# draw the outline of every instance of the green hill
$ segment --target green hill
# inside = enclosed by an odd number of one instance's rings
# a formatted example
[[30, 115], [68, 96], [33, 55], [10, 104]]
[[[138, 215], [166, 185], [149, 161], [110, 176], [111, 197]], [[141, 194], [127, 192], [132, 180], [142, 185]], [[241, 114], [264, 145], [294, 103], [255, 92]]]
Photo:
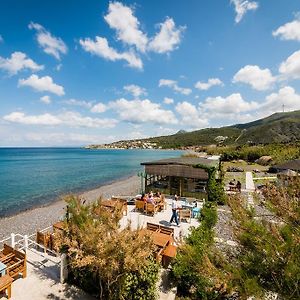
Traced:
[[192, 146], [199, 145], [203, 146], [212, 144], [216, 144], [216, 138], [219, 136], [227, 137], [224, 143], [228, 145], [233, 144], [244, 144], [250, 141], [257, 144], [282, 143], [294, 142], [300, 140], [300, 111], [293, 111], [295, 112], [276, 113], [268, 117], [244, 124], [239, 124], [218, 128], [210, 128], [189, 132], [179, 132], [173, 135], [156, 137], [148, 139], [146, 141], [154, 142], [164, 148], [174, 148], [186, 146]]

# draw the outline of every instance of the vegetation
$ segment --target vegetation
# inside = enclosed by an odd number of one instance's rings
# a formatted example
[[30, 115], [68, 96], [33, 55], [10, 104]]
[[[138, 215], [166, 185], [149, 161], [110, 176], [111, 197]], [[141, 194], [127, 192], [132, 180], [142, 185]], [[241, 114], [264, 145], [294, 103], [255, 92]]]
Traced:
[[257, 219], [254, 209], [247, 209], [242, 200], [237, 197], [229, 199], [229, 204], [232, 210], [236, 224], [236, 234], [241, 246], [241, 252], [238, 258], [238, 267], [235, 272], [235, 284], [241, 296], [261, 296], [267, 291], [272, 291], [277, 293], [285, 299], [300, 299], [300, 293], [300, 200], [300, 177], [294, 179], [290, 181], [288, 186], [284, 186], [278, 187], [271, 185], [265, 190], [262, 205], [269, 208], [270, 212], [274, 214], [276, 222], [268, 222], [264, 217]]
[[285, 145], [284, 147], [280, 144], [275, 144], [255, 146], [233, 146], [221, 147], [213, 149], [208, 149], [208, 154], [221, 154], [221, 161], [230, 161], [240, 159], [244, 160], [248, 162], [253, 162], [262, 156], [271, 156], [274, 164], [281, 163], [288, 160], [296, 159], [300, 158], [300, 143], [296, 144]]
[[99, 295], [99, 299], [131, 299], [136, 300], [145, 299], [150, 300], [156, 298], [156, 283], [158, 279], [158, 271], [159, 267], [152, 256], [153, 250], [153, 246], [150, 237], [141, 237], [138, 231], [133, 231], [129, 226], [121, 231], [119, 223], [122, 214], [118, 211], [111, 212], [107, 210], [98, 203], [94, 205], [82, 205], [79, 199], [71, 195], [67, 200], [69, 211], [69, 219], [66, 223], [66, 229], [65, 233], [61, 238], [61, 245], [66, 251], [69, 259], [70, 269], [73, 279], [79, 286], [93, 294]]
[[163, 148], [177, 148], [191, 146], [207, 146], [212, 144], [216, 144], [219, 137], [223, 137], [224, 143], [226, 145], [244, 145], [248, 143], [262, 144], [285, 143], [297, 143], [300, 139], [300, 111], [293, 111], [295, 112], [276, 113], [268, 117], [253, 122], [218, 128], [210, 128], [189, 132], [178, 133], [173, 135], [150, 138], [146, 140], [155, 143]]
[[266, 295], [271, 292], [277, 293], [281, 299], [300, 299], [300, 177], [286, 179], [281, 185], [267, 185], [262, 196], [257, 199], [258, 203], [249, 207], [247, 200], [240, 195], [230, 196], [227, 201], [232, 213], [232, 227], [239, 245], [233, 252], [231, 247], [227, 253], [221, 253], [214, 242], [214, 227], [217, 221], [216, 207], [215, 202], [207, 202], [201, 213], [201, 223], [199, 227], [192, 229], [184, 244], [179, 249], [177, 257], [172, 266], [173, 279], [178, 288], [178, 299], [192, 300], [197, 299], [247, 299], [252, 296], [256, 299], [265, 299]]

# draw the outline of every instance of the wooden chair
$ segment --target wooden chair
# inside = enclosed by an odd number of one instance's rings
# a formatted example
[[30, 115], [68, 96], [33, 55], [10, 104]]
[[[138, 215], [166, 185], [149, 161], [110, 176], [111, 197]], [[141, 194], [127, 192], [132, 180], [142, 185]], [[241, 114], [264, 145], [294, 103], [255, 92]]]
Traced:
[[39, 231], [37, 231], [36, 236], [36, 243], [42, 246], [43, 247], [45, 254], [48, 248], [51, 248], [50, 245], [51, 242], [50, 239], [51, 237], [49, 232], [44, 233]]
[[7, 290], [7, 296], [9, 300], [11, 297], [11, 285], [13, 281], [13, 278], [12, 278], [8, 275], [7, 274], [1, 277], [0, 278], [0, 292]]
[[168, 267], [168, 266], [172, 259], [176, 257], [177, 247], [174, 245], [169, 244], [163, 251], [162, 254], [162, 263], [165, 268]]
[[152, 231], [156, 232], [159, 231], [160, 225], [158, 224], [151, 223], [147, 222], [147, 224], [146, 229]]
[[118, 202], [116, 206], [117, 209], [121, 209], [120, 210], [122, 214], [123, 215], [124, 215], [124, 211], [126, 216], [127, 216], [127, 201], [126, 199], [114, 198], [110, 198], [113, 200]]
[[160, 225], [159, 228], [159, 232], [165, 234], [172, 236], [174, 236], [174, 228], [172, 228], [165, 226]]
[[184, 219], [190, 223], [191, 221], [191, 210], [189, 209], [182, 209], [180, 210], [179, 211], [179, 222], [183, 221], [181, 220]]
[[153, 215], [157, 212], [157, 208], [154, 204], [150, 203], [146, 203], [146, 214], [150, 214]]
[[136, 200], [135, 203], [135, 208], [136, 210], [144, 212], [145, 208], [145, 204], [144, 201], [140, 200]]
[[26, 254], [20, 251], [14, 249], [8, 245], [4, 243], [4, 247], [2, 251], [1, 251], [4, 256], [11, 257], [3, 262], [4, 263], [5, 263], [7, 267], [6, 270], [7, 274], [14, 279], [16, 279], [19, 275], [21, 273], [23, 278], [25, 278], [27, 274], [26, 255]]

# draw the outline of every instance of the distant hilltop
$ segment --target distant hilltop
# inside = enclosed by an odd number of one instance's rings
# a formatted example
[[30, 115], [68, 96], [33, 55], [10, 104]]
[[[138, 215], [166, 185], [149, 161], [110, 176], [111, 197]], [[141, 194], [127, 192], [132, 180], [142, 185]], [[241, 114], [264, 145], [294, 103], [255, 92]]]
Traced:
[[300, 141], [300, 110], [296, 111], [271, 114], [271, 116], [248, 123], [216, 128], [209, 128], [188, 132], [181, 130], [175, 134], [167, 136], [151, 137], [153, 138], [122, 141], [101, 145], [90, 145], [85, 147], [89, 149], [175, 149], [184, 149], [192, 147], [214, 145], [230, 145], [259, 144], [282, 143], [290, 143]]

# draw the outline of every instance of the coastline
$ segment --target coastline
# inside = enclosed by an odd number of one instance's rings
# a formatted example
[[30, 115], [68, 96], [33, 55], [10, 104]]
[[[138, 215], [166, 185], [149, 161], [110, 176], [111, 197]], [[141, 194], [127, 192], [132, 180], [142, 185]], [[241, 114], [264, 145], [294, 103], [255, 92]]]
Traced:
[[[48, 204], [50, 205], [36, 207], [11, 216], [0, 218], [0, 240], [7, 237], [12, 233], [26, 234], [30, 235], [37, 231], [47, 227], [58, 221], [65, 213], [65, 202], [61, 199]], [[135, 175], [128, 178], [122, 179], [100, 186], [97, 188], [80, 193], [73, 193], [90, 203], [96, 200], [101, 196], [104, 198], [109, 198], [114, 195], [120, 195], [124, 196], [131, 195], [135, 195], [138, 193], [140, 186], [140, 181], [139, 177]]]

